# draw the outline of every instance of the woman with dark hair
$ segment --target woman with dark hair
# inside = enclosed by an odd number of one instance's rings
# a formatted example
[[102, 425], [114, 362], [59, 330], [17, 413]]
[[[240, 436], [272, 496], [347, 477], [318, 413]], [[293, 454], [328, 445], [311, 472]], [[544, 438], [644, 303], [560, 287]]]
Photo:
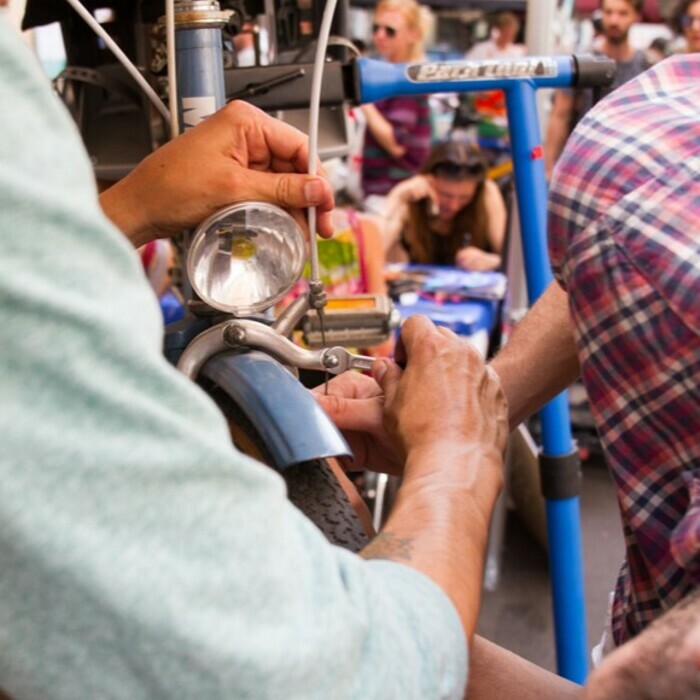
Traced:
[[498, 186], [486, 176], [486, 163], [477, 146], [451, 140], [436, 147], [431, 153], [420, 174], [402, 182], [390, 192], [387, 202], [383, 229], [384, 243], [388, 261], [451, 265], [473, 270], [493, 270], [501, 267], [501, 255], [506, 225], [506, 208]]
[[670, 19], [670, 24], [672, 29], [685, 38], [685, 52], [694, 53], [700, 52], [700, 0], [682, 0], [676, 7]]

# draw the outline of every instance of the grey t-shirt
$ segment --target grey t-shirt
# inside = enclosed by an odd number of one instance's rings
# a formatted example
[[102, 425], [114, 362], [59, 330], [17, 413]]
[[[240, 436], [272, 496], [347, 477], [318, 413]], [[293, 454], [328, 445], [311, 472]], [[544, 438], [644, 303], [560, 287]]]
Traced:
[[458, 616], [449, 599], [430, 580], [408, 566], [386, 561], [367, 561], [328, 544], [318, 529], [287, 501], [283, 482], [275, 473], [232, 449], [225, 420], [210, 399], [163, 360], [161, 316], [133, 248], [103, 216], [98, 204], [91, 169], [73, 125], [15, 31], [0, 18], [0, 482], [0, 685], [14, 700], [193, 699], [462, 698], [466, 679], [466, 644]]
[[[603, 88], [599, 91], [598, 101], [622, 85], [643, 72], [649, 67], [642, 51], [636, 50], [629, 61], [618, 61], [614, 80], [609, 87]], [[571, 131], [578, 122], [593, 106], [594, 92], [592, 88], [573, 90], [574, 100], [574, 111], [572, 116]], [[593, 51], [593, 55], [604, 57], [602, 53]]]

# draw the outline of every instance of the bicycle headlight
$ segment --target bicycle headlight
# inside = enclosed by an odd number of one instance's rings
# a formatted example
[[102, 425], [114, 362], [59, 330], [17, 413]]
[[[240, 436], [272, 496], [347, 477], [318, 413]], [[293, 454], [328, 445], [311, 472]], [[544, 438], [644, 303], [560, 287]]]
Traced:
[[238, 315], [248, 315], [260, 312], [280, 301], [300, 277], [305, 261], [305, 242], [303, 233], [291, 215], [275, 205], [259, 202], [248, 202], [228, 206], [220, 210], [206, 220], [196, 229], [188, 255], [187, 269], [192, 287], [204, 302], [217, 309]]

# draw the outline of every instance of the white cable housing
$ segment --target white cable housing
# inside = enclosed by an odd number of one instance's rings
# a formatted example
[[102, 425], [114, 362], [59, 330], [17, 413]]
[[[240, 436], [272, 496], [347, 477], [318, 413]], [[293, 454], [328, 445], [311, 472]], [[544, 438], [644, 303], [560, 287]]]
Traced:
[[[309, 127], [309, 175], [316, 175], [316, 162], [318, 155], [318, 141], [320, 101], [323, 72], [332, 21], [336, 6], [338, 0], [327, 0], [325, 7], [317, 42], [311, 88]], [[320, 278], [316, 229], [316, 207], [308, 207], [308, 219], [310, 234], [310, 262], [311, 282], [316, 281]]]
[[104, 41], [106, 45], [143, 90], [166, 121], [170, 122], [170, 113], [166, 106], [127, 56], [86, 8], [82, 4], [79, 0], [66, 0], [100, 38]]

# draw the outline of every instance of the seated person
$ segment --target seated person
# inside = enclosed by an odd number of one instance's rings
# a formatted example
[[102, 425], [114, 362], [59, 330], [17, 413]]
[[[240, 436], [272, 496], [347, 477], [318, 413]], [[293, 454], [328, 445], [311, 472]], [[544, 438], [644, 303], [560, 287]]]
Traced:
[[506, 207], [498, 186], [486, 177], [486, 164], [477, 147], [472, 144], [452, 141], [440, 145], [433, 150], [420, 174], [409, 179], [396, 186], [389, 195], [382, 227], [387, 261], [426, 264], [455, 265], [465, 269], [482, 271], [498, 269], [501, 265], [501, 256], [506, 226]]

